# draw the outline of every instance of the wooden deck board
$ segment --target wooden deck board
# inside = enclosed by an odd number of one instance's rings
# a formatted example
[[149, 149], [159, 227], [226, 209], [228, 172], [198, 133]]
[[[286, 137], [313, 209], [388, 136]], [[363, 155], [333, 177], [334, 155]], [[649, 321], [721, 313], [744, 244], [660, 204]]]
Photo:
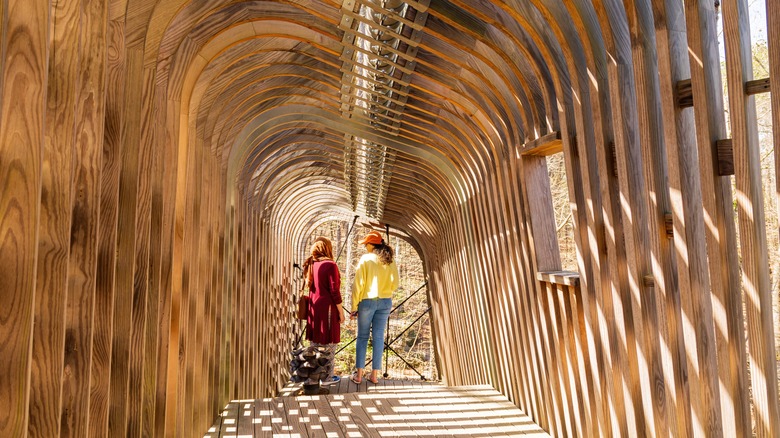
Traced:
[[272, 438], [273, 400], [274, 399], [267, 398], [255, 400], [255, 417], [253, 421], [254, 427], [254, 436], [258, 438]]
[[223, 411], [222, 416], [204, 436], [239, 437], [361, 437], [416, 436], [461, 437], [466, 436], [495, 437], [516, 436], [549, 437], [546, 433], [505, 397], [489, 386], [450, 387], [431, 382], [399, 381], [384, 381], [377, 385], [345, 383], [330, 386], [332, 394], [311, 396], [294, 396], [295, 391], [288, 388], [282, 390], [279, 397], [249, 401], [243, 400], [231, 402]]

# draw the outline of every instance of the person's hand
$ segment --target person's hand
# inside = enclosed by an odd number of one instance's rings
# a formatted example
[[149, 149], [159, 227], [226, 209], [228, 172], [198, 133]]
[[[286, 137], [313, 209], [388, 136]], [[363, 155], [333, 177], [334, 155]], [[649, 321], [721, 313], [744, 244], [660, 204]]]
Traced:
[[339, 318], [339, 324], [343, 324], [345, 320], [344, 312], [343, 307], [341, 304], [338, 304], [337, 306]]
[[357, 312], [351, 312], [350, 315], [350, 320], [356, 320], [357, 318]]

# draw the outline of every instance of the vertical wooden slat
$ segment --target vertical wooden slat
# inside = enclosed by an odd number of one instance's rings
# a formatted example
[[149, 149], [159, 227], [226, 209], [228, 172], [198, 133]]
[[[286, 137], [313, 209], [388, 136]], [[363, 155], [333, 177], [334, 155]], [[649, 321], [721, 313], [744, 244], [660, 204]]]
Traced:
[[539, 289], [540, 293], [539, 300], [537, 301], [539, 316], [538, 322], [541, 327], [541, 340], [544, 351], [545, 359], [545, 367], [549, 370], [547, 382], [543, 382], [544, 385], [549, 386], [551, 411], [550, 412], [550, 434], [563, 436], [567, 433], [564, 429], [564, 415], [561, 397], [561, 390], [558, 379], [559, 368], [557, 363], [559, 359], [554, 351], [555, 343], [553, 336], [550, 319], [551, 315], [548, 308], [547, 302], [547, 298], [550, 293], [551, 285], [542, 285]]
[[577, 375], [580, 369], [579, 362], [577, 340], [575, 333], [579, 328], [576, 316], [572, 314], [572, 310], [570, 305], [572, 297], [575, 293], [575, 287], [571, 286], [558, 285], [556, 289], [556, 306], [559, 314], [561, 335], [566, 362], [566, 369], [567, 395], [572, 422], [573, 436], [584, 436], [587, 432], [584, 428], [584, 414], [582, 397], [579, 389], [585, 382], [578, 382]]
[[[769, 64], [769, 72], [770, 88], [774, 90], [780, 90], [780, 8], [772, 7], [775, 3], [771, 0], [766, 0], [767, 22], [767, 33]], [[772, 120], [772, 135], [774, 155], [775, 175], [775, 200], [776, 210], [775, 214], [780, 215], [780, 92], [770, 92]], [[775, 320], [775, 325], [776, 334], [780, 329], [780, 313]], [[780, 390], [780, 371], [777, 375], [778, 392]], [[780, 228], [774, 230], [776, 239], [780, 233]], [[780, 350], [780, 345], [775, 345], [776, 349]], [[777, 350], [775, 354], [780, 354]]]
[[[743, 404], [735, 407], [738, 427], [744, 428], [742, 434], [762, 437], [780, 435], [780, 414], [777, 381], [777, 361], [773, 325], [772, 294], [769, 277], [768, 253], [763, 195], [761, 160], [759, 146], [755, 99], [745, 93], [745, 83], [753, 79], [753, 58], [751, 50], [749, 18], [747, 1], [737, 0], [723, 3], [723, 28], [726, 50], [726, 64], [731, 126], [735, 167], [740, 248], [750, 356], [751, 391], [755, 416], [754, 427], [750, 427], [750, 408], [747, 398], [740, 400]], [[744, 375], [745, 362], [731, 365]]]
[[642, 277], [651, 269], [650, 258], [651, 240], [648, 224], [650, 213], [646, 202], [648, 182], [643, 171], [648, 165], [642, 155], [642, 140], [639, 125], [642, 120], [637, 108], [637, 72], [642, 77], [642, 65], [637, 65], [631, 49], [639, 50], [631, 41], [629, 22], [622, 7], [606, 2], [601, 6], [597, 3], [596, 8], [601, 18], [607, 53], [612, 116], [615, 120], [613, 132], [617, 165], [622, 221], [625, 227], [622, 235], [625, 240], [625, 260], [628, 270], [628, 286], [620, 291], [626, 323], [624, 327], [626, 340], [625, 348], [628, 360], [624, 375], [630, 400], [626, 399], [626, 412], [629, 429], [633, 426], [640, 434], [654, 435], [658, 432], [654, 420], [655, 406], [652, 400], [654, 389], [651, 383], [651, 367], [654, 360], [650, 329], [655, 311], [654, 298], [642, 293], [639, 284]]
[[[92, 357], [90, 412], [90, 425], [89, 432], [91, 437], [102, 437], [108, 433], [109, 411], [109, 390], [111, 374], [114, 293], [115, 289], [115, 266], [117, 255], [118, 208], [123, 137], [124, 85], [125, 52], [124, 41], [124, 24], [117, 20], [111, 20], [107, 23], [106, 34], [106, 53], [105, 116], [102, 152], [100, 224], [98, 246], [97, 275], [93, 319], [94, 323]], [[116, 6], [112, 4], [107, 14], [111, 15], [111, 8]]]
[[145, 354], [156, 356], [156, 352], [147, 352], [145, 348], [145, 336], [147, 320], [147, 297], [148, 293], [151, 210], [151, 183], [154, 140], [153, 112], [154, 71], [148, 68], [143, 71], [143, 88], [140, 97], [142, 101], [141, 113], [142, 117], [139, 121], [138, 170], [135, 230], [134, 267], [132, 287], [132, 308], [130, 333], [128, 378], [131, 383], [127, 396], [128, 409], [127, 420], [127, 436], [139, 436], [142, 428], [141, 419], [142, 408], [144, 403], [142, 387], [144, 371]]
[[73, 28], [78, 26], [78, 2], [52, 6], [50, 24], [45, 127], [41, 174], [41, 189], [35, 310], [31, 369], [28, 437], [58, 436], [60, 432], [60, 415], [65, 334], [65, 304], [67, 296], [72, 198], [71, 171], [74, 145], [78, 66], [78, 32], [73, 32]]
[[[712, 345], [713, 333], [709, 330], [699, 330], [696, 323], [683, 325], [683, 312], [688, 320], [703, 314], [698, 310], [701, 305], [701, 294], [694, 295], [693, 290], [709, 290], [709, 275], [707, 265], [700, 183], [696, 176], [699, 168], [695, 150], [695, 134], [692, 110], [677, 109], [674, 100], [675, 84], [691, 76], [684, 31], [685, 25], [681, 3], [653, 0], [660, 91], [660, 100], [669, 173], [670, 206], [673, 213], [674, 245], [678, 262], [686, 259], [688, 263], [678, 263], [677, 287], [670, 287], [666, 300], [666, 306], [669, 324], [669, 348], [674, 369], [676, 400], [674, 408], [677, 418], [677, 432], [682, 436], [692, 436], [691, 412], [703, 412], [701, 392], [708, 384], [704, 379], [707, 375], [703, 373], [688, 373], [688, 367], [699, 369], [699, 345]], [[684, 335], [698, 342], [684, 343]]]
[[142, 53], [138, 50], [127, 50], [127, 76], [126, 97], [124, 108], [125, 119], [123, 125], [122, 169], [120, 179], [117, 242], [117, 251], [130, 259], [116, 264], [116, 286], [113, 312], [114, 316], [112, 345], [110, 396], [109, 435], [125, 435], [127, 426], [127, 397], [129, 381], [130, 335], [132, 324], [134, 256], [139, 165], [140, 119], [141, 100], [128, 97], [142, 95], [143, 85]]
[[[596, 226], [594, 222], [603, 218], [593, 210], [600, 210], [600, 195], [592, 185], [592, 177], [587, 170], [589, 165], [595, 169], [595, 150], [579, 150], [576, 137], [569, 137], [568, 121], [562, 120], [562, 129], [568, 134], [563, 137], [564, 160], [573, 220], [575, 242], [578, 253], [584, 255], [577, 258], [580, 282], [576, 290], [586, 292], [578, 294], [577, 303], [583, 313], [573, 315], [575, 324], [582, 322], [581, 332], [575, 330], [574, 341], [579, 357], [579, 367], [578, 371], [582, 388], [580, 402], [581, 415], [583, 423], [580, 430], [583, 435], [600, 435], [605, 427], [606, 417], [609, 413], [604, 410], [606, 394], [602, 391], [604, 350], [601, 343], [596, 342], [597, 324], [597, 297], [601, 295], [602, 273], [594, 271], [594, 256], [592, 248], [604, 239], [603, 226]], [[585, 208], [586, 204], [594, 207]], [[584, 309], [588, 309], [588, 313], [584, 313]]]
[[210, 174], [210, 164], [211, 154], [205, 150], [201, 157], [201, 169], [200, 173], [201, 187], [198, 194], [202, 199], [200, 208], [201, 212], [200, 216], [198, 250], [199, 262], [197, 267], [198, 273], [198, 288], [196, 308], [195, 339], [195, 346], [192, 363], [194, 384], [192, 397], [194, 401], [193, 408], [193, 432], [198, 433], [208, 425], [203, 423], [208, 414], [204, 409], [207, 385], [204, 384], [203, 374], [205, 366], [203, 360], [203, 354], [205, 347], [204, 337], [207, 311], [208, 284], [207, 266], [211, 261], [208, 241], [210, 234], [209, 219], [212, 208], [211, 204], [213, 189]]
[[[167, 363], [167, 354], [162, 353], [163, 345], [162, 338], [167, 331], [167, 316], [163, 312], [165, 299], [169, 291], [162, 288], [163, 276], [163, 240], [170, 237], [166, 225], [166, 213], [171, 210], [164, 205], [165, 189], [163, 185], [166, 179], [164, 170], [166, 166], [165, 159], [170, 147], [153, 147], [150, 168], [150, 213], [148, 279], [148, 293], [146, 303], [146, 320], [144, 338], [144, 363], [143, 363], [141, 420], [140, 435], [145, 436], [155, 436], [157, 410], [161, 405], [158, 401], [158, 388], [160, 376], [165, 369], [160, 366]], [[153, 145], [157, 143], [164, 133], [164, 124], [152, 126]], [[156, 108], [165, 108], [164, 97], [156, 94]], [[165, 431], [159, 431], [159, 436], [163, 435]]]
[[0, 53], [4, 54], [0, 66], [0, 272], [0, 302], [4, 303], [0, 308], [0, 368], [5, 376], [0, 381], [0, 436], [20, 436], [27, 433], [29, 415], [30, 373], [36, 281], [36, 270], [41, 188], [41, 163], [44, 145], [44, 130], [47, 75], [47, 34], [49, 15], [49, 1], [32, 1], [6, 0], [2, 8], [3, 27], [0, 31]]
[[632, 42], [632, 56], [635, 68], [636, 98], [639, 126], [640, 149], [642, 154], [643, 170], [648, 187], [643, 200], [647, 206], [649, 230], [650, 262], [646, 272], [652, 274], [656, 280], [654, 288], [644, 288], [641, 298], [642, 313], [646, 329], [642, 355], [648, 359], [648, 375], [651, 391], [652, 410], [655, 434], [667, 436], [679, 436], [676, 416], [673, 408], [675, 373], [671, 358], [662, 346], [674, 344], [674, 330], [670, 334], [665, 304], [667, 296], [675, 289], [677, 272], [675, 266], [674, 249], [667, 237], [665, 213], [669, 210], [668, 167], [666, 160], [659, 88], [657, 52], [654, 35], [655, 30], [650, 3], [625, 1], [626, 10]]
[[220, 375], [219, 371], [222, 367], [220, 361], [221, 353], [223, 348], [221, 334], [222, 321], [221, 314], [222, 305], [226, 292], [224, 285], [224, 275], [227, 264], [225, 253], [226, 232], [225, 227], [225, 213], [227, 209], [225, 201], [224, 176], [221, 171], [220, 163], [214, 161], [214, 176], [217, 183], [217, 208], [213, 209], [214, 221], [216, 229], [213, 249], [217, 260], [213, 265], [212, 282], [213, 299], [211, 313], [211, 345], [209, 357], [209, 379], [211, 391], [211, 402], [209, 412], [215, 413], [219, 411], [222, 391], [219, 379]]
[[198, 264], [199, 256], [198, 249], [201, 206], [201, 184], [200, 184], [203, 148], [196, 141], [194, 136], [189, 136], [191, 143], [189, 147], [187, 195], [189, 214], [184, 236], [185, 259], [182, 272], [183, 277], [182, 286], [182, 322], [180, 335], [179, 356], [179, 382], [177, 424], [176, 432], [188, 437], [192, 432], [193, 406], [193, 372], [192, 365], [196, 350], [195, 346], [196, 308], [199, 297], [198, 282]]
[[555, 342], [555, 353], [558, 357], [558, 369], [562, 402], [564, 409], [567, 431], [567, 436], [575, 436], [579, 435], [577, 410], [575, 404], [577, 401], [576, 390], [572, 391], [571, 370], [572, 370], [570, 348], [570, 344], [567, 331], [568, 321], [563, 311], [561, 302], [564, 287], [561, 285], [550, 285], [548, 288], [548, 308], [553, 324], [553, 330]]
[[200, 369], [201, 392], [199, 409], [201, 417], [199, 431], [207, 428], [213, 413], [210, 408], [214, 396], [211, 392], [211, 378], [210, 358], [213, 354], [212, 345], [212, 327], [213, 323], [212, 314], [214, 303], [213, 278], [213, 268], [217, 262], [214, 249], [214, 242], [217, 232], [215, 221], [215, 213], [219, 208], [216, 198], [218, 191], [218, 182], [214, 175], [214, 164], [216, 160], [209, 153], [205, 175], [209, 182], [209, 207], [206, 211], [206, 218], [207, 234], [205, 251], [207, 258], [204, 262], [203, 267], [204, 308], [202, 315], [203, 322], [201, 346]]
[[[105, 99], [105, 57], [106, 5], [100, 1], [83, 1], [80, 10], [80, 37], [81, 51], [78, 88], [79, 95], [76, 110], [76, 144], [74, 149], [72, 183], [73, 196], [69, 280], [66, 307], [66, 338], [64, 362], [62, 396], [61, 436], [82, 437], [88, 435], [91, 372], [94, 299], [98, 253], [102, 152]], [[93, 60], [86, 53], [99, 53]]]
[[224, 261], [220, 255], [222, 230], [220, 226], [220, 217], [224, 216], [225, 203], [221, 202], [222, 190], [218, 164], [215, 159], [212, 163], [212, 177], [215, 183], [216, 197], [211, 216], [212, 225], [214, 232], [210, 250], [214, 261], [210, 268], [210, 292], [209, 323], [207, 327], [208, 347], [205, 353], [206, 373], [209, 393], [207, 411], [212, 414], [217, 413], [219, 396], [218, 379], [216, 372], [220, 352], [218, 336], [219, 325], [218, 312], [220, 305], [220, 298], [223, 292], [219, 278], [219, 272], [224, 266]]
[[[168, 333], [164, 335], [161, 342], [161, 357], [167, 354], [167, 363], [164, 381], [165, 385], [165, 398], [164, 421], [162, 425], [158, 415], [156, 430], [163, 428], [165, 436], [174, 436], [182, 430], [178, 427], [181, 417], [179, 399], [179, 394], [183, 389], [180, 384], [181, 375], [180, 366], [182, 351], [181, 339], [184, 328], [183, 311], [186, 306], [184, 263], [188, 248], [185, 244], [185, 228], [188, 224], [189, 209], [187, 193], [188, 177], [192, 175], [190, 149], [186, 139], [181, 139], [185, 129], [179, 129], [182, 116], [177, 103], [168, 100], [167, 107], [168, 134], [174, 136], [171, 140], [171, 154], [165, 161], [176, 168], [176, 172], [166, 172], [175, 182], [168, 197], [174, 206], [172, 220], [172, 237], [170, 275], [171, 288], [170, 295], [163, 304], [164, 310], [169, 300], [170, 327]], [[158, 386], [158, 394], [162, 386]], [[164, 350], [162, 346], [167, 343]], [[168, 277], [164, 275], [164, 280]]]
[[726, 137], [725, 129], [714, 6], [711, 1], [699, 0], [685, 3], [685, 12], [696, 130], [704, 213], [707, 226], [707, 252], [710, 264], [711, 306], [704, 307], [701, 318], [709, 327], [710, 310], [714, 321], [717, 351], [704, 350], [712, 344], [699, 344], [700, 357], [699, 370], [706, 375], [717, 369], [718, 377], [708, 376], [703, 380], [708, 383], [701, 395], [703, 412], [694, 412], [694, 434], [712, 436], [733, 436], [746, 430], [745, 419], [737, 410], [748, 403], [745, 377], [734, 366], [745, 361], [740, 284], [736, 245], [736, 233], [732, 210], [731, 185], [728, 178], [718, 176], [716, 142]]

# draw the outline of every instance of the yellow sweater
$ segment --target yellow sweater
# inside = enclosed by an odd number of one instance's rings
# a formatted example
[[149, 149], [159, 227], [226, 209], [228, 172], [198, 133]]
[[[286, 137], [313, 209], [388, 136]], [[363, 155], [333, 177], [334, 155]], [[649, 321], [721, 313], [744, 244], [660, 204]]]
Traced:
[[378, 257], [375, 253], [367, 253], [362, 256], [356, 269], [352, 297], [352, 311], [356, 311], [360, 302], [365, 299], [376, 298], [391, 298], [394, 291], [398, 288], [399, 282], [398, 268], [395, 262], [385, 265], [381, 264]]

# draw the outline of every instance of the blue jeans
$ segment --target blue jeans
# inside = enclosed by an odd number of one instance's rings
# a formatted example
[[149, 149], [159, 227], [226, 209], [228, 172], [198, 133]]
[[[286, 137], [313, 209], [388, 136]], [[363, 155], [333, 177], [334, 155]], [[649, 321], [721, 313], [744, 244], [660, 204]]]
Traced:
[[392, 307], [392, 298], [384, 298], [382, 299], [364, 299], [358, 304], [356, 355], [356, 368], [363, 368], [365, 364], [367, 348], [370, 332], [372, 339], [372, 369], [381, 370], [381, 361], [384, 348], [384, 340], [387, 323]]

